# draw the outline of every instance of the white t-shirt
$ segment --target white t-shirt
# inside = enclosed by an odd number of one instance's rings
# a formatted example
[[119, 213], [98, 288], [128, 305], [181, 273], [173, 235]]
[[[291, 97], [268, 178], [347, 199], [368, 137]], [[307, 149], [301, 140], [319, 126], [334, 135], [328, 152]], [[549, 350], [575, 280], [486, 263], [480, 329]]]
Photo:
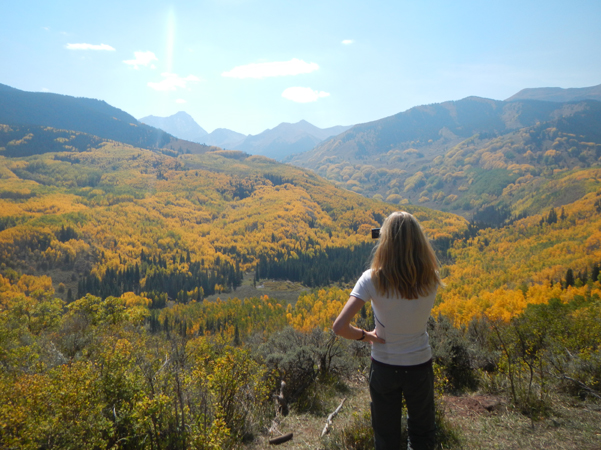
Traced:
[[436, 288], [427, 296], [411, 300], [405, 299], [396, 295], [388, 297], [379, 295], [376, 290], [371, 277], [371, 270], [367, 270], [361, 275], [350, 295], [365, 301], [371, 300], [378, 337], [385, 340], [386, 344], [372, 343], [372, 358], [385, 364], [406, 366], [415, 365], [427, 362], [432, 356], [426, 325], [436, 298]]

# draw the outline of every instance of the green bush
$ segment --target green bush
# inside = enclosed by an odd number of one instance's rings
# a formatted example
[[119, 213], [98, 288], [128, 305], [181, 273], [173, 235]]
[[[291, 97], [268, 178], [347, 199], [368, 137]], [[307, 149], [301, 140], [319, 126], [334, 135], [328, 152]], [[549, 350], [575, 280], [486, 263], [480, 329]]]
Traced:
[[297, 411], [323, 412], [325, 407], [319, 386], [332, 385], [337, 380], [350, 376], [357, 368], [357, 358], [352, 358], [349, 345], [336, 337], [333, 333], [316, 328], [309, 333], [305, 333], [295, 330], [290, 326], [272, 334], [266, 342], [258, 348], [257, 352], [274, 375], [277, 380], [283, 380], [286, 384], [284, 394], [289, 403], [295, 403]]
[[469, 340], [466, 334], [465, 330], [461, 330], [454, 327], [448, 318], [440, 315], [437, 320], [431, 318], [428, 324], [428, 332], [430, 336], [430, 342], [433, 353], [433, 358], [436, 364], [441, 367], [442, 373], [447, 381], [446, 389], [453, 392], [462, 392], [468, 390], [475, 390], [478, 386], [478, 380], [476, 362], [476, 352], [473, 345]]

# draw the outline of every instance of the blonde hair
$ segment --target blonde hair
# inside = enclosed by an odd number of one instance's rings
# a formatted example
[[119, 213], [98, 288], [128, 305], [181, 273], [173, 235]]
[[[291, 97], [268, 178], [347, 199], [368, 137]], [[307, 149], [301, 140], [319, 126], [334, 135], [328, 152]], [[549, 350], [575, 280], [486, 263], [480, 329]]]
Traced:
[[439, 265], [437, 258], [417, 219], [408, 212], [395, 212], [386, 218], [381, 228], [379, 241], [374, 251], [371, 263], [372, 277], [377, 292], [381, 295], [398, 295], [406, 299], [413, 299], [430, 294], [437, 286], [442, 284], [438, 271]]

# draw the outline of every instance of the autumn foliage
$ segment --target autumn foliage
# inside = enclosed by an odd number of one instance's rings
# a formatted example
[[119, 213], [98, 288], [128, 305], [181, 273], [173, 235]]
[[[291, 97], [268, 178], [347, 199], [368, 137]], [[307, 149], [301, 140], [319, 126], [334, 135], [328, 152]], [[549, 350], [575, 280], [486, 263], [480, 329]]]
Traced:
[[[332, 177], [340, 176], [349, 190], [339, 189], [312, 173], [239, 152], [213, 151], [196, 156], [172, 150], [158, 153], [113, 142], [85, 139], [86, 149], [67, 148], [68, 142], [57, 141], [62, 150], [22, 157], [0, 157], [0, 446], [10, 448], [233, 448], [261, 433], [275, 414], [272, 399], [285, 379], [294, 409], [324, 413], [319, 391], [367, 368], [369, 349], [361, 344], [337, 340], [329, 330], [349, 296], [355, 274], [366, 268], [372, 243], [368, 232], [397, 207], [357, 195], [364, 183], [380, 184], [391, 202], [419, 189], [424, 202], [452, 205], [461, 193], [474, 196], [483, 177], [465, 165], [489, 171], [501, 197], [516, 200], [512, 207], [481, 210], [498, 218], [497, 223], [486, 223], [410, 205], [403, 206], [419, 219], [438, 252], [445, 287], [440, 287], [429, 331], [441, 344], [435, 350], [436, 363], [453, 390], [481, 387], [508, 394], [528, 415], [545, 414], [550, 372], [567, 392], [601, 389], [599, 346], [601, 239], [601, 189], [598, 168], [574, 168], [574, 159], [591, 160], [598, 148], [552, 130], [487, 140], [487, 149], [474, 149], [467, 140], [447, 154], [438, 169], [405, 174], [373, 168], [324, 167]], [[265, 295], [238, 299], [236, 289], [252, 278], [256, 284], [267, 278], [289, 278], [311, 287], [292, 302]], [[558, 167], [543, 176], [526, 165], [527, 158], [547, 158]], [[373, 328], [373, 316], [368, 302], [357, 317], [357, 326]], [[12, 150], [33, 140], [23, 136], [10, 141]], [[494, 204], [496, 200], [481, 194], [474, 205]], [[65, 134], [48, 129], [48, 136], [66, 140]], [[417, 150], [391, 156], [419, 158]], [[514, 146], [521, 142], [533, 146], [520, 153]], [[547, 132], [552, 144], [535, 140]], [[538, 154], [550, 145], [558, 153]], [[444, 186], [455, 186], [447, 196]]]

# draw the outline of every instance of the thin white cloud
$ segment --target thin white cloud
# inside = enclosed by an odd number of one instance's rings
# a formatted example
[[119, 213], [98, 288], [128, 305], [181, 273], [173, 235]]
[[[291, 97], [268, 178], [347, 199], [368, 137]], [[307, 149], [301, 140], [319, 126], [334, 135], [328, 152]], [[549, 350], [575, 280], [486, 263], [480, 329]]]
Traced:
[[148, 82], [147, 85], [151, 88], [158, 91], [173, 91], [179, 88], [186, 88], [187, 82], [196, 82], [201, 81], [198, 77], [191, 75], [185, 77], [181, 77], [176, 74], [172, 73], [162, 73], [161, 75], [165, 78], [159, 82]]
[[308, 63], [293, 57], [291, 61], [278, 62], [256, 63], [234, 67], [232, 70], [222, 73], [222, 76], [226, 77], [242, 79], [247, 78], [252, 78], [259, 79], [268, 77], [287, 76], [309, 73], [320, 69], [317, 63]]
[[349, 45], [354, 43], [354, 40], [348, 39], [347, 39], [340, 42], [344, 45]]
[[[141, 66], [148, 66], [153, 61], [158, 61], [158, 59], [153, 52], [149, 51], [144, 52], [134, 52], [134, 59], [130, 60], [124, 60], [123, 63], [134, 66], [135, 69], [137, 69]], [[151, 68], [154, 68], [154, 65], [151, 65]]]
[[308, 87], [291, 87], [284, 90], [282, 97], [295, 102], [301, 103], [305, 103], [314, 102], [321, 98], [330, 96], [330, 94], [326, 92], [314, 90]]
[[50, 92], [50, 90], [48, 88], [44, 87], [42, 87], [41, 90], [41, 92]]
[[183, 104], [188, 102], [187, 101], [183, 99], [176, 99], [175, 102], [179, 104]]
[[112, 51], [116, 49], [109, 45], [105, 44], [101, 44], [77, 43], [68, 43], [66, 46], [67, 49], [72, 50], [91, 50]]

